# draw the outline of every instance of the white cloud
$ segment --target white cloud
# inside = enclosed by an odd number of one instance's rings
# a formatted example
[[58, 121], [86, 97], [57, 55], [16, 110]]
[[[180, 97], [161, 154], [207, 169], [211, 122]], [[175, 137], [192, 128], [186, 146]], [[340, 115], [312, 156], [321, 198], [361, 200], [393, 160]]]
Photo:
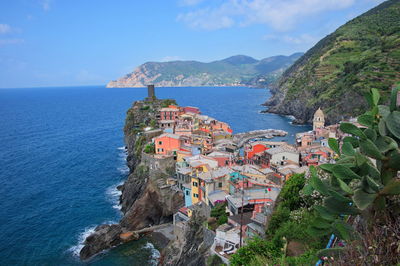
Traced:
[[308, 34], [303, 34], [299, 36], [289, 36], [287, 35], [283, 37], [283, 40], [288, 43], [297, 44], [314, 44], [322, 38], [318, 37], [312, 36]]
[[0, 46], [9, 45], [20, 44], [24, 42], [24, 39], [0, 39]]
[[246, 26], [253, 24], [264, 24], [268, 25], [274, 29], [280, 31], [286, 31], [291, 29], [302, 19], [314, 14], [332, 10], [338, 10], [350, 7], [354, 4], [356, 0], [228, 0], [217, 6], [209, 6], [185, 13], [179, 14], [177, 19], [187, 24], [193, 28], [212, 30], [232, 27], [233, 25]]
[[283, 42], [295, 45], [313, 45], [317, 43], [322, 37], [323, 36], [315, 36], [307, 34], [302, 34], [297, 36], [289, 35], [281, 35], [269, 34], [264, 36], [263, 35], [263, 39], [269, 41], [283, 41]]
[[7, 24], [0, 24], [0, 34], [6, 34], [11, 32], [12, 30], [11, 26], [10, 26]]
[[44, 11], [49, 11], [51, 8], [51, 0], [42, 0], [41, 3], [41, 5]]
[[235, 16], [242, 14], [242, 7], [236, 4], [237, 1], [231, 0], [218, 7], [214, 8], [208, 7], [196, 10], [191, 12], [183, 13], [178, 15], [177, 20], [185, 23], [191, 27], [194, 28], [209, 30], [214, 30], [224, 28], [229, 28], [235, 24]]
[[166, 62], [173, 61], [182, 60], [181, 57], [177, 56], [167, 56], [163, 57], [160, 61], [162, 62]]

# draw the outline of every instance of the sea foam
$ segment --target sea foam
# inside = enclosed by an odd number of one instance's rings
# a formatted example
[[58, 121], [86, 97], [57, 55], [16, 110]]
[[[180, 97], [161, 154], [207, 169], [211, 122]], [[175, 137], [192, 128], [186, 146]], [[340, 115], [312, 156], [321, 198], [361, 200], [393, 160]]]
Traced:
[[122, 193], [121, 191], [116, 188], [124, 183], [122, 182], [121, 182], [117, 184], [109, 187], [106, 191], [106, 194], [109, 201], [113, 204], [112, 206], [114, 209], [121, 210], [121, 206], [119, 200]]
[[158, 265], [159, 261], [159, 260], [161, 256], [160, 252], [156, 249], [152, 243], [148, 242], [143, 248], [148, 249], [151, 251], [151, 255], [150, 262], [152, 265]]
[[[95, 232], [95, 228], [99, 225], [93, 225], [86, 227], [78, 236], [78, 244], [73, 246], [72, 247], [68, 249], [75, 257], [79, 257], [80, 253], [80, 252], [84, 246], [84, 242], [88, 236], [89, 236]], [[101, 224], [114, 224], [117, 222], [113, 221], [106, 221]]]
[[95, 232], [95, 230], [96, 226], [89, 226], [91, 227], [86, 227], [85, 230], [78, 235], [78, 244], [71, 247], [69, 250], [74, 256], [79, 257], [80, 253], [80, 252], [84, 246], [84, 242], [88, 236]]

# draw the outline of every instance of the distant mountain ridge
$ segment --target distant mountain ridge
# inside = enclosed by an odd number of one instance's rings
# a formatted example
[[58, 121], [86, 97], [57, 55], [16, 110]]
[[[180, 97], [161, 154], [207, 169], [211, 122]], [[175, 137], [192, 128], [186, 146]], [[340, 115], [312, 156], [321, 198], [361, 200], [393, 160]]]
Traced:
[[147, 62], [134, 69], [134, 71], [114, 81], [108, 82], [107, 87], [143, 87], [149, 84], [153, 84], [164, 87], [193, 86], [265, 86], [274, 81], [291, 65], [303, 54], [301, 53], [295, 53], [289, 56], [282, 55], [270, 57], [260, 60], [255, 59], [249, 56], [242, 55], [238, 55], [207, 63], [195, 61]]
[[383, 102], [388, 100], [388, 96], [392, 86], [400, 81], [400, 0], [389, 0], [381, 4], [340, 27], [334, 32], [321, 40], [283, 73], [281, 77], [272, 88], [273, 97], [264, 104], [269, 106], [268, 112], [295, 116], [298, 123], [311, 122], [314, 112], [321, 106], [329, 123], [334, 123], [346, 118], [358, 115], [365, 111], [367, 104], [363, 94], [373, 88], [380, 89]]

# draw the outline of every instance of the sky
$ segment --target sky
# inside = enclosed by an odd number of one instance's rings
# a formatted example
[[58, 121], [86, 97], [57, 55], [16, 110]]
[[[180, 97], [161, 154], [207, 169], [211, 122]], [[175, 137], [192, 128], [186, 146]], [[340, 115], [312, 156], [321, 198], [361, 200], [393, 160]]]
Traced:
[[296, 52], [305, 52], [322, 38], [353, 18], [381, 3], [384, 0], [144, 0], [0, 0], [0, 88], [101, 85], [125, 75], [141, 64], [150, 61], [193, 60], [209, 62], [240, 54], [251, 56], [258, 59], [276, 55], [289, 55]]

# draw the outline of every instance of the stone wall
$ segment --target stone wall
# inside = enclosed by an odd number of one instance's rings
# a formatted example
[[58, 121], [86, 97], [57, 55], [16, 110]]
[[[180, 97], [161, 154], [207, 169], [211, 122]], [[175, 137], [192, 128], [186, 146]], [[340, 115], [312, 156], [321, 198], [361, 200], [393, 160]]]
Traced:
[[141, 159], [141, 163], [142, 163], [148, 167], [151, 176], [153, 175], [163, 173], [161, 174], [173, 175], [175, 171], [175, 163], [174, 157], [173, 155], [169, 156], [163, 156], [147, 154], [143, 152], [142, 155]]

